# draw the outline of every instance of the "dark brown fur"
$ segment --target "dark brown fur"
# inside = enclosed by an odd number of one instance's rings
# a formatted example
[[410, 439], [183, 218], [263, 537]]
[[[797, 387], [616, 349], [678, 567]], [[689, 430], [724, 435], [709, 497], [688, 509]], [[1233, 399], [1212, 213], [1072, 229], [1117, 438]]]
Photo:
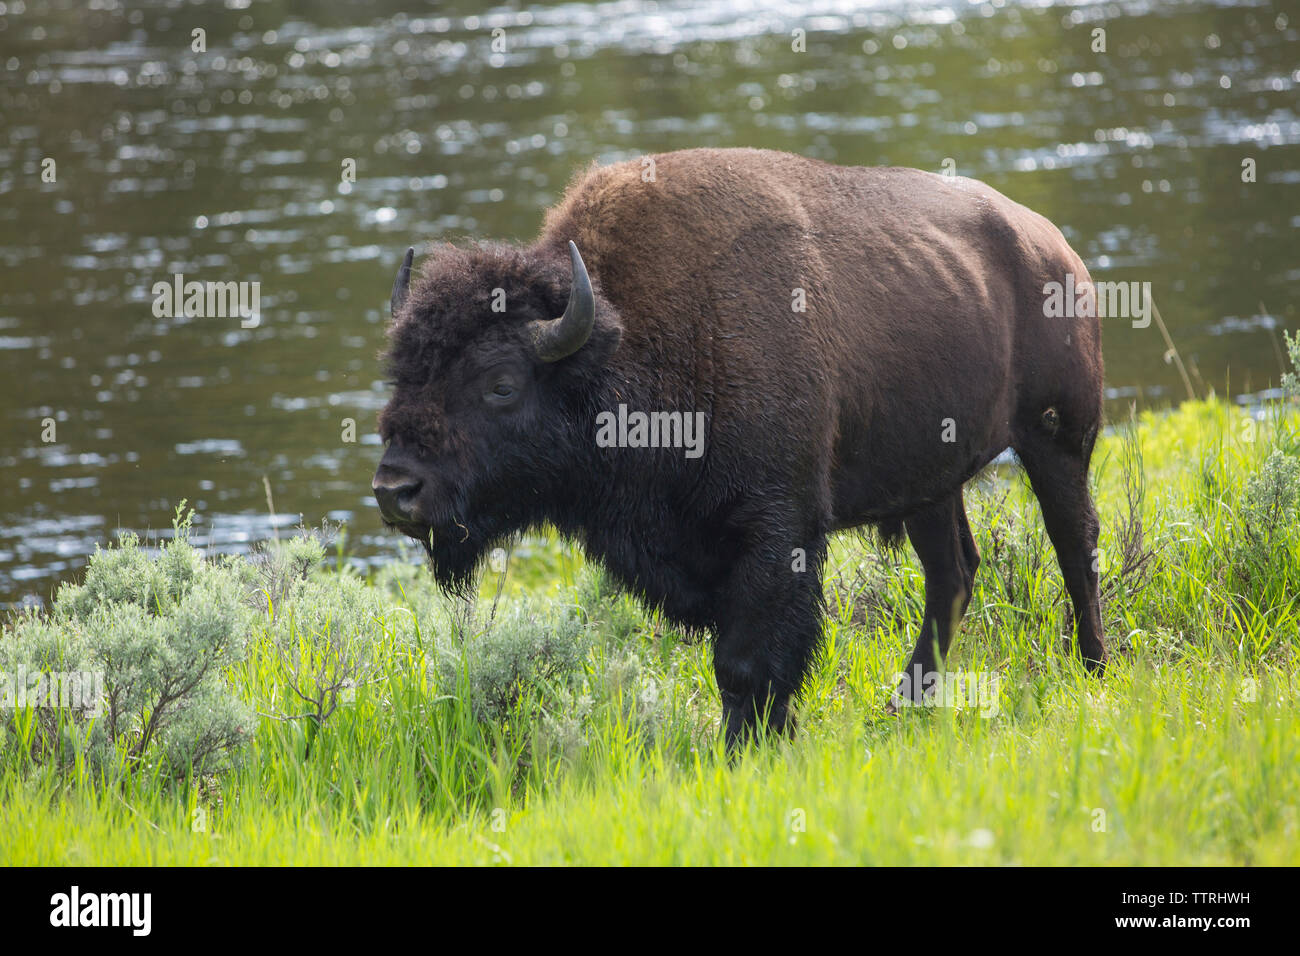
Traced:
[[[1045, 318], [1043, 286], [1089, 273], [1053, 224], [981, 183], [907, 169], [841, 167], [771, 151], [698, 149], [654, 156], [654, 181], [645, 182], [640, 160], [591, 170], [577, 177], [531, 247], [437, 248], [393, 327], [390, 360], [398, 386], [379, 423], [390, 448], [375, 482], [418, 472], [423, 486], [408, 533], [433, 537], [430, 554], [443, 583], [462, 582], [489, 545], [512, 532], [547, 521], [577, 538], [623, 582], [678, 621], [716, 633], [715, 666], [732, 741], [763, 719], [781, 727], [819, 638], [822, 560], [827, 533], [867, 524], [907, 534], [926, 569], [926, 625], [907, 672], [934, 670], [967, 603], [978, 558], [962, 504], [962, 485], [1008, 445], [1018, 452], [1040, 501], [1077, 615], [1080, 652], [1094, 670], [1105, 662], [1093, 564], [1098, 522], [1087, 491], [1087, 467], [1103, 409], [1099, 320]], [[623, 402], [633, 409], [704, 411], [709, 425], [703, 458], [686, 461], [678, 450], [596, 448], [594, 416]], [[530, 359], [525, 324], [563, 311], [569, 287], [567, 241], [579, 247], [596, 289], [596, 328], [584, 349], [552, 365]], [[480, 414], [464, 396], [502, 355], [524, 361], [528, 401], [509, 416]], [[488, 311], [493, 288], [506, 289], [507, 313]], [[794, 289], [806, 290], [807, 311], [792, 311]], [[900, 692], [917, 699], [921, 691], [905, 679]], [[806, 571], [792, 570], [798, 550], [806, 554]]]

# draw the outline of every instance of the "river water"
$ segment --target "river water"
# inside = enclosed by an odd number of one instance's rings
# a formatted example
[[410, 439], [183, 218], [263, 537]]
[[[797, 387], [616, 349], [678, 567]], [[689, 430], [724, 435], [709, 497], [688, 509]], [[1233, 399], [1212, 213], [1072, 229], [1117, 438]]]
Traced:
[[[1300, 189], [1300, 12], [1277, 3], [977, 3], [726, 0], [510, 5], [231, 1], [198, 5], [2, 1], [0, 29], [0, 604], [47, 600], [56, 582], [73, 578], [90, 550], [124, 530], [164, 535], [182, 497], [198, 508], [198, 541], [234, 551], [300, 522], [347, 521], [347, 548], [360, 563], [394, 555], [397, 542], [381, 529], [368, 484], [381, 448], [372, 428], [385, 396], [378, 361], [392, 275], [406, 245], [441, 238], [530, 238], [574, 171], [587, 164], [706, 144], [780, 148], [845, 164], [899, 164], [978, 177], [1057, 222], [1098, 279], [1148, 283], [1196, 390], [1257, 402], [1280, 378], [1280, 330], [1298, 328]], [[1157, 329], [1113, 320], [1104, 331], [1111, 414], [1179, 401], [1187, 392]], [[152, 289], [179, 272], [190, 280], [259, 283], [259, 318], [167, 316]]]

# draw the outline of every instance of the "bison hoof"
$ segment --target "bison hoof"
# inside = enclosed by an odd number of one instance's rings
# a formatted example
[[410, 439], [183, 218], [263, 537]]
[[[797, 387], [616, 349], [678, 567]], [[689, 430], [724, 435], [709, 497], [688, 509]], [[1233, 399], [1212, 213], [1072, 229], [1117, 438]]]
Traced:
[[885, 711], [887, 715], [896, 715], [902, 710], [924, 705], [924, 700], [914, 699], [906, 682], [892, 693], [890, 698], [886, 705]]

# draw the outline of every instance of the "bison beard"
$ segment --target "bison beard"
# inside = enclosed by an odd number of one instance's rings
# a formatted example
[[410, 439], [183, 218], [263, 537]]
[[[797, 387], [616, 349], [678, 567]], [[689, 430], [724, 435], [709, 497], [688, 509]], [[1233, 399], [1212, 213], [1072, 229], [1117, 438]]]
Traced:
[[[621, 583], [682, 626], [711, 631], [729, 746], [762, 728], [791, 729], [790, 704], [821, 641], [822, 569], [828, 534], [866, 526], [910, 540], [925, 572], [924, 623], [896, 694], [917, 701], [923, 692], [909, 677], [934, 673], [971, 596], [979, 555], [964, 511], [962, 485], [1009, 446], [1019, 455], [1041, 507], [1073, 607], [1080, 655], [1095, 674], [1105, 663], [1095, 563], [1098, 523], [1088, 491], [1088, 464], [1102, 415], [1100, 326], [1096, 316], [1046, 317], [1043, 288], [1088, 271], [1054, 225], [981, 183], [905, 169], [845, 168], [770, 151], [703, 149], [656, 155], [654, 182], [643, 181], [638, 161], [579, 174], [532, 245], [439, 246], [411, 284], [409, 252], [395, 283], [388, 363], [396, 388], [378, 423], [388, 447], [372, 482], [386, 523], [423, 542], [440, 585], [464, 593], [482, 556], [511, 534], [547, 523], [577, 541]], [[598, 415], [620, 408], [705, 415], [703, 455], [689, 459], [680, 449], [603, 447], [596, 440]]]
[[425, 550], [434, 578], [442, 589], [451, 596], [466, 597], [471, 596], [476, 580], [476, 572], [491, 547], [480, 538], [467, 537], [458, 541], [449, 538], [445, 535], [437, 536], [433, 532], [419, 539]]

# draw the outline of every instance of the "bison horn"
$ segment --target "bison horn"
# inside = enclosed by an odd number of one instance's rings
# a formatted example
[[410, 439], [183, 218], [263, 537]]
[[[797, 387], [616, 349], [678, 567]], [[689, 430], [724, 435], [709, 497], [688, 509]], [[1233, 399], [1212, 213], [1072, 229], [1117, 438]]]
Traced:
[[562, 316], [553, 320], [539, 320], [531, 323], [534, 344], [540, 358], [546, 362], [554, 362], [573, 354], [587, 342], [594, 326], [595, 310], [594, 295], [586, 268], [574, 242], [570, 241], [568, 245], [571, 259], [572, 273], [572, 284], [566, 310]]
[[394, 284], [390, 304], [391, 315], [395, 316], [406, 300], [409, 288], [410, 274], [414, 253], [414, 248], [408, 248], [401, 266], [398, 272]]

